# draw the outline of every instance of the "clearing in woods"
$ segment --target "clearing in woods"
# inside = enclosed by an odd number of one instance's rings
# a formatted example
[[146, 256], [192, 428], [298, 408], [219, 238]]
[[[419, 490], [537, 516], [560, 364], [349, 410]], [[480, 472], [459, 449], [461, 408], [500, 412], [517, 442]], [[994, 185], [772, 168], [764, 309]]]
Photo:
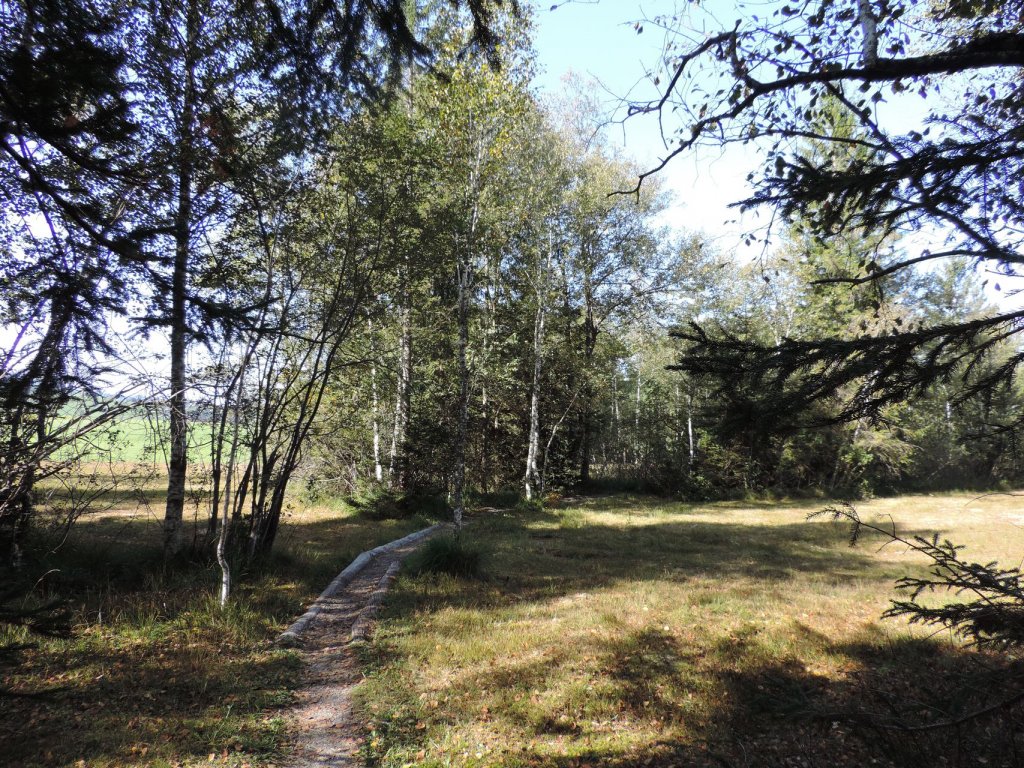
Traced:
[[[869, 713], [891, 722], [930, 723], [976, 709], [1022, 686], [1021, 670], [997, 655], [970, 651], [944, 633], [879, 618], [895, 594], [893, 580], [924, 568], [923, 558], [873, 534], [851, 549], [847, 527], [824, 520], [805, 521], [824, 502], [682, 504], [647, 498], [609, 497], [574, 501], [540, 512], [479, 516], [464, 536], [489, 553], [484, 579], [470, 580], [438, 576], [400, 577], [393, 585], [382, 624], [366, 656], [367, 679], [356, 693], [370, 728], [366, 750], [374, 765], [475, 766], [760, 766], [923, 765], [1012, 764], [1024, 747], [1024, 713], [973, 721], [962, 728], [916, 733], [851, 725], [844, 713]], [[864, 519], [895, 524], [902, 535], [937, 533], [967, 546], [970, 560], [1019, 565], [1024, 551], [1024, 518], [1017, 497], [945, 495], [886, 498], [859, 505]]]
[[[348, 648], [355, 682], [353, 716], [366, 730], [341, 729], [349, 755], [379, 766], [542, 766], [554, 768], [720, 765], [741, 766], [941, 765], [965, 754], [1001, 766], [1022, 750], [1020, 716], [973, 721], [951, 744], [948, 732], [909, 735], [853, 728], [838, 715], [860, 711], [927, 722], [948, 716], [933, 705], [966, 712], [1020, 685], [1020, 672], [998, 657], [967, 650], [946, 636], [879, 618], [893, 596], [892, 580], [925, 565], [918, 557], [872, 536], [851, 550], [844, 526], [804, 519], [825, 502], [738, 502], [683, 504], [642, 497], [615, 496], [561, 501], [544, 510], [477, 511], [462, 540], [486, 552], [481, 579], [403, 572], [393, 584], [371, 642]], [[272, 641], [358, 552], [426, 526], [427, 520], [378, 521], [361, 518], [352, 508], [293, 506], [273, 562], [242, 579], [226, 613], [215, 606], [216, 569], [162, 570], [158, 515], [132, 515], [118, 509], [80, 521], [50, 563], [55, 570], [40, 588], [73, 601], [75, 634], [71, 640], [44, 639], [5, 674], [4, 685], [21, 694], [48, 692], [44, 698], [9, 698], [0, 712], [0, 765], [130, 767], [283, 766], [304, 743], [292, 717], [309, 694], [294, 689], [310, 678], [298, 651], [275, 648]], [[1024, 550], [1024, 517], [1016, 497], [961, 495], [886, 498], [859, 505], [866, 519], [894, 520], [903, 534], [935, 532], [967, 545], [971, 559], [1018, 565]], [[348, 638], [318, 638], [325, 648], [342, 647]], [[322, 746], [305, 741], [307, 758]]]

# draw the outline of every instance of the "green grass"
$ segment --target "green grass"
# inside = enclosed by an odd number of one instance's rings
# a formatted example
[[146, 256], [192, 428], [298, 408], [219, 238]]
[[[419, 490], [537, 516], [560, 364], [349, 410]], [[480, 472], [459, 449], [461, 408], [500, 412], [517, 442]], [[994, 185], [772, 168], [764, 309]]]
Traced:
[[[477, 514], [460, 542], [482, 554], [479, 579], [408, 570], [395, 583], [376, 639], [362, 649], [367, 679], [358, 691], [360, 711], [370, 725], [364, 751], [372, 764], [384, 766], [550, 766], [558, 768], [720, 765], [943, 765], [961, 754], [1007, 765], [1007, 721], [988, 719], [962, 733], [959, 745], [939, 737], [903, 742], [891, 733], [865, 732], [821, 713], [900, 711], [920, 720], [944, 715], [925, 710], [938, 697], [965, 711], [1000, 693], [1020, 676], [1001, 659], [970, 652], [943, 636], [929, 638], [899, 622], [880, 622], [894, 579], [924, 563], [874, 537], [850, 550], [845, 528], [803, 518], [822, 503], [738, 502], [696, 505], [620, 496]], [[270, 642], [356, 553], [424, 526], [423, 519], [370, 521], [341, 503], [289, 503], [274, 562], [242, 577], [227, 613], [214, 604], [217, 572], [209, 565], [162, 569], [158, 507], [149, 511], [126, 498], [79, 522], [58, 552], [38, 555], [32, 576], [35, 599], [69, 598], [73, 609], [73, 637], [41, 641], [6, 672], [2, 685], [20, 694], [0, 706], [0, 766], [223, 766], [262, 768], [282, 763], [287, 742], [284, 717], [298, 673], [298, 658]], [[874, 501], [861, 507], [867, 519], [896, 520], [902, 532], [937, 532], [968, 544], [975, 559], [1017, 564], [1024, 549], [1024, 513], [1007, 497], [919, 496]]]
[[[0, 699], [0, 766], [97, 766], [109, 768], [212, 765], [264, 767], [280, 763], [286, 736], [283, 717], [299, 672], [296, 654], [274, 648], [271, 642], [357, 553], [423, 527], [422, 518], [368, 523], [342, 504], [308, 505], [289, 503], [273, 560], [257, 571], [242, 574], [227, 611], [221, 611], [215, 601], [218, 573], [212, 565], [197, 563], [164, 570], [160, 553], [161, 528], [157, 511], [124, 503], [81, 519], [59, 551], [51, 552], [54, 538], [40, 531], [29, 578], [34, 600], [70, 600], [73, 629], [71, 638], [36, 640], [36, 647], [22, 653], [18, 665], [5, 670], [0, 686], [18, 695]], [[32, 640], [19, 631], [0, 631], [0, 642]]]
[[460, 536], [445, 535], [433, 538], [424, 543], [407, 561], [407, 568], [411, 573], [445, 575], [460, 578], [479, 578], [481, 574], [482, 562], [484, 554], [481, 550], [469, 544]]
[[[97, 462], [166, 464], [169, 450], [169, 423], [167, 419], [147, 412], [145, 408], [139, 407], [131, 410], [102, 427], [90, 432], [89, 436], [76, 441], [73, 447], [58, 456], [81, 455], [86, 461]], [[208, 456], [212, 435], [212, 424], [201, 421], [189, 421], [189, 451], [193, 458], [202, 460]], [[73, 408], [66, 416], [70, 419], [74, 414]]]
[[[641, 498], [608, 497], [542, 511], [525, 510], [479, 517], [462, 537], [489, 552], [484, 582], [408, 572], [396, 582], [376, 641], [364, 651], [368, 677], [359, 690], [360, 707], [371, 726], [365, 753], [372, 764], [386, 766], [533, 766], [848, 765], [939, 765], [957, 751], [996, 765], [1007, 764], [1013, 732], [1007, 720], [985, 720], [950, 736], [949, 731], [915, 738], [851, 726], [839, 713], [870, 712], [922, 722], [948, 715], [928, 708], [941, 703], [955, 715], [998, 695], [1022, 673], [1004, 659], [968, 651], [944, 635], [931, 637], [900, 622], [878, 620], [891, 597], [894, 578], [925, 566], [919, 558], [873, 536], [850, 550], [845, 529], [825, 521], [804, 522], [822, 502], [677, 504]], [[895, 520], [903, 533], [937, 531], [968, 545], [973, 558], [1017, 564], [1024, 552], [1023, 518], [1011, 498], [917, 497], [880, 500], [861, 506], [866, 519]]]

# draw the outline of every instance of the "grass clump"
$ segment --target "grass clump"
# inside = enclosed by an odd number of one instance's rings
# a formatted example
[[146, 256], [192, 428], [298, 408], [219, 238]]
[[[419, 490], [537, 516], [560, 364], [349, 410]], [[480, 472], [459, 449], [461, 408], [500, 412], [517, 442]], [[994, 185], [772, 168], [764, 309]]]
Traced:
[[514, 511], [521, 513], [532, 513], [536, 514], [544, 511], [544, 505], [543, 500], [537, 499], [528, 500], [524, 498], [520, 498], [516, 503], [514, 507]]
[[432, 538], [410, 558], [409, 569], [414, 574], [443, 574], [459, 578], [480, 578], [482, 574], [483, 551], [478, 547], [469, 544], [459, 535]]

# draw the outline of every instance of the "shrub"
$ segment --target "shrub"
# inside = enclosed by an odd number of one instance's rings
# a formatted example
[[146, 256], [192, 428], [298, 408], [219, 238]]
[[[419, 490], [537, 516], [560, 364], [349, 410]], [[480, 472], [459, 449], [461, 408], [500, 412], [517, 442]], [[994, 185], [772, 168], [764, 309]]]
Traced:
[[513, 508], [515, 512], [530, 514], [540, 513], [544, 511], [544, 503], [539, 499], [528, 500], [524, 498], [520, 498], [515, 504]]
[[349, 498], [348, 503], [366, 520], [388, 520], [407, 519], [420, 515], [430, 518], [441, 518], [447, 514], [448, 508], [442, 496], [423, 490], [415, 490], [405, 493], [394, 491], [378, 485], [372, 485]]

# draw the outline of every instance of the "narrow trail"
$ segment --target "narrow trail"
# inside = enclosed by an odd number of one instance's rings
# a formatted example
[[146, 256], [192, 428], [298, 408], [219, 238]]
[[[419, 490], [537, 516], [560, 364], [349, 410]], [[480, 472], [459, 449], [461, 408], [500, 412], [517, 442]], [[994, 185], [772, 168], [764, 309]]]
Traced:
[[326, 600], [320, 613], [302, 635], [303, 678], [296, 703], [289, 715], [289, 729], [293, 738], [292, 753], [284, 764], [288, 768], [355, 768], [362, 764], [359, 755], [365, 725], [355, 717], [352, 707], [352, 691], [362, 678], [355, 652], [350, 644], [353, 628], [358, 622], [357, 633], [365, 630], [367, 622], [381, 596], [379, 589], [392, 564], [397, 564], [424, 542], [418, 541], [377, 556], [336, 597]]

